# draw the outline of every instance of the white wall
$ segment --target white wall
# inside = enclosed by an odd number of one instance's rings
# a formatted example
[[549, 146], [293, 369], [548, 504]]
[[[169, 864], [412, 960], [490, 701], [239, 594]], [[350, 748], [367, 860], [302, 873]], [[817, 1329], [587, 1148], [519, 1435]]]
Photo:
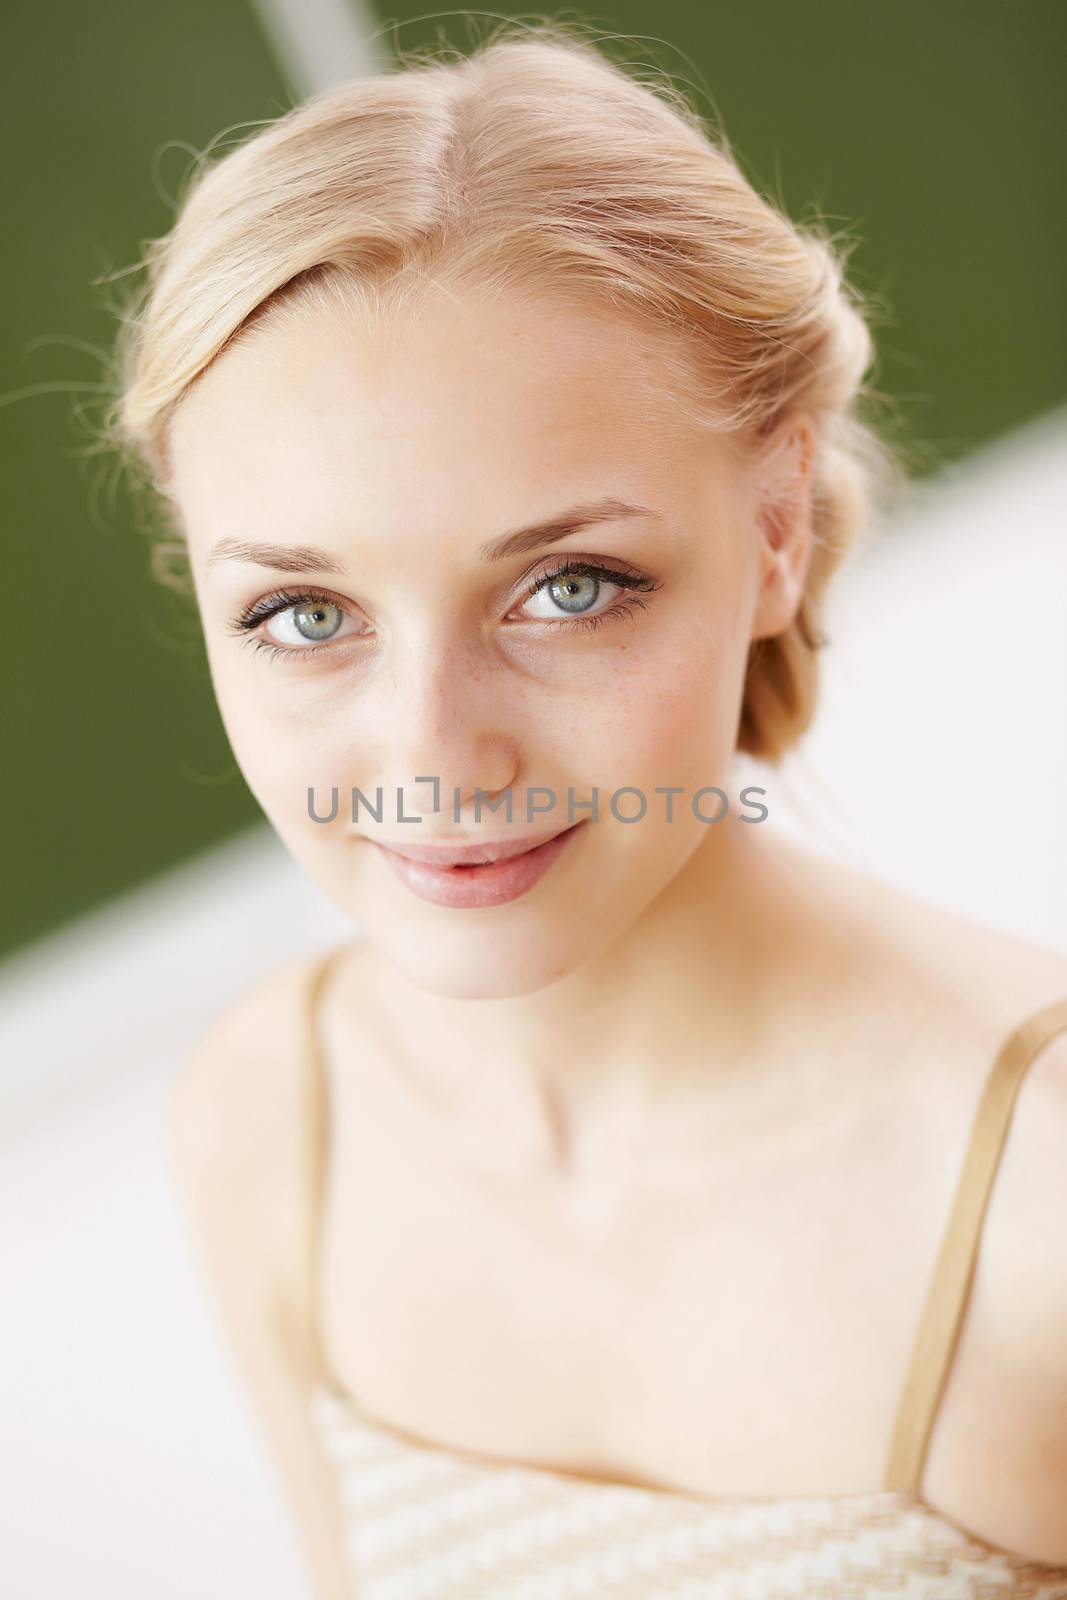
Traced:
[[933, 901], [1067, 952], [1067, 410], [1062, 410], [947, 474], [898, 515], [854, 568], [844, 568], [831, 595], [826, 684], [816, 725], [788, 767], [785, 801], [805, 836]]

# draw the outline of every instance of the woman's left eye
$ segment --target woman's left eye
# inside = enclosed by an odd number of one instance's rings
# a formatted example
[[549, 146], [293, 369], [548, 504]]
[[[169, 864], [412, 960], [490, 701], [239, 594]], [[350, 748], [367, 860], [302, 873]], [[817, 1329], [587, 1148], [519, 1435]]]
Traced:
[[[549, 622], [568, 628], [596, 629], [604, 621], [632, 614], [633, 609], [646, 607], [647, 601], [638, 597], [659, 587], [655, 580], [633, 568], [615, 569], [588, 562], [569, 561], [557, 569], [538, 578], [528, 589], [524, 607], [528, 620]], [[605, 586], [620, 593], [605, 609], [595, 610]], [[542, 608], [531, 613], [528, 608], [532, 603]]]

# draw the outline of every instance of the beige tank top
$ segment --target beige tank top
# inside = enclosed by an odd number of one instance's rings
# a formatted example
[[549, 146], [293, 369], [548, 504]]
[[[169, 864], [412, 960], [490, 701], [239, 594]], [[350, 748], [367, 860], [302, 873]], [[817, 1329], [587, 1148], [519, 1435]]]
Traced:
[[[588, 1478], [555, 1469], [490, 1461], [411, 1437], [370, 1417], [338, 1382], [320, 1342], [320, 1379], [311, 1404], [315, 1428], [334, 1471], [356, 1600], [1002, 1600], [1067, 1600], [1067, 1568], [1032, 1562], [991, 1545], [935, 1511], [918, 1494], [929, 1439], [965, 1312], [986, 1208], [1022, 1076], [1045, 1044], [1067, 1028], [1066, 998], [1029, 1015], [1007, 1038], [997, 1055], [982, 1094], [913, 1346], [880, 1488], [864, 1493], [828, 1496], [700, 1496]], [[309, 966], [305, 1019], [315, 1183], [309, 1256], [311, 1305], [317, 1308], [322, 1205], [328, 1166], [329, 1082], [317, 1026], [319, 993], [343, 945]]]

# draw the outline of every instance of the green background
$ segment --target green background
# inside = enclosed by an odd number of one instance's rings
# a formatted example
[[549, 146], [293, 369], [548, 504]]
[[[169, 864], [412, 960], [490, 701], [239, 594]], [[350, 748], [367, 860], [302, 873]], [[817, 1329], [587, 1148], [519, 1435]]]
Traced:
[[[7, 765], [0, 797], [4, 850], [0, 954], [10, 951], [261, 818], [233, 760], [215, 708], [195, 614], [150, 577], [147, 530], [108, 462], [85, 455], [94, 398], [124, 282], [96, 287], [93, 280], [135, 262], [145, 241], [170, 226], [171, 202], [191, 157], [225, 127], [279, 115], [295, 96], [254, 10], [237, 0], [110, 0], [97, 8], [64, 1], [7, 8], [3, 79], [6, 221], [0, 302], [0, 440], [8, 604], [0, 641]], [[801, 221], [817, 211], [858, 238], [850, 273], [878, 305], [879, 387], [892, 399], [895, 436], [918, 476], [959, 457], [1064, 400], [1065, 145], [1062, 104], [1067, 8], [1056, 0], [782, 0], [664, 1], [543, 13], [641, 38], [622, 52], [667, 68], [706, 114], [717, 113], [749, 177]], [[424, 8], [395, 6], [373, 18], [405, 52], [440, 38], [466, 49], [473, 34], [460, 13], [417, 22]], [[492, 15], [536, 15], [497, 5]]]

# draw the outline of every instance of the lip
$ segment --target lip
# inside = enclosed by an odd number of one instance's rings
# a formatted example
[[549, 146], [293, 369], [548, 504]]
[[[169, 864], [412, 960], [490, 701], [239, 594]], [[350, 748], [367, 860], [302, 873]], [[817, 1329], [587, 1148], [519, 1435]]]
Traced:
[[[512, 841], [505, 847], [502, 841], [497, 847], [511, 852], [488, 863], [441, 865], [441, 854], [436, 852], [434, 861], [415, 859], [406, 854], [380, 844], [376, 847], [394, 873], [414, 895], [433, 904], [452, 909], [485, 909], [511, 902], [528, 892], [540, 881], [586, 825], [588, 818], [571, 827], [546, 837], [533, 845]], [[466, 853], [486, 853], [490, 846], [471, 846]]]
[[567, 830], [552, 829], [518, 838], [514, 836], [468, 844], [431, 844], [421, 845], [374, 840], [381, 848], [409, 860], [443, 868], [459, 865], [470, 865], [507, 859], [527, 852], [538, 847]]

